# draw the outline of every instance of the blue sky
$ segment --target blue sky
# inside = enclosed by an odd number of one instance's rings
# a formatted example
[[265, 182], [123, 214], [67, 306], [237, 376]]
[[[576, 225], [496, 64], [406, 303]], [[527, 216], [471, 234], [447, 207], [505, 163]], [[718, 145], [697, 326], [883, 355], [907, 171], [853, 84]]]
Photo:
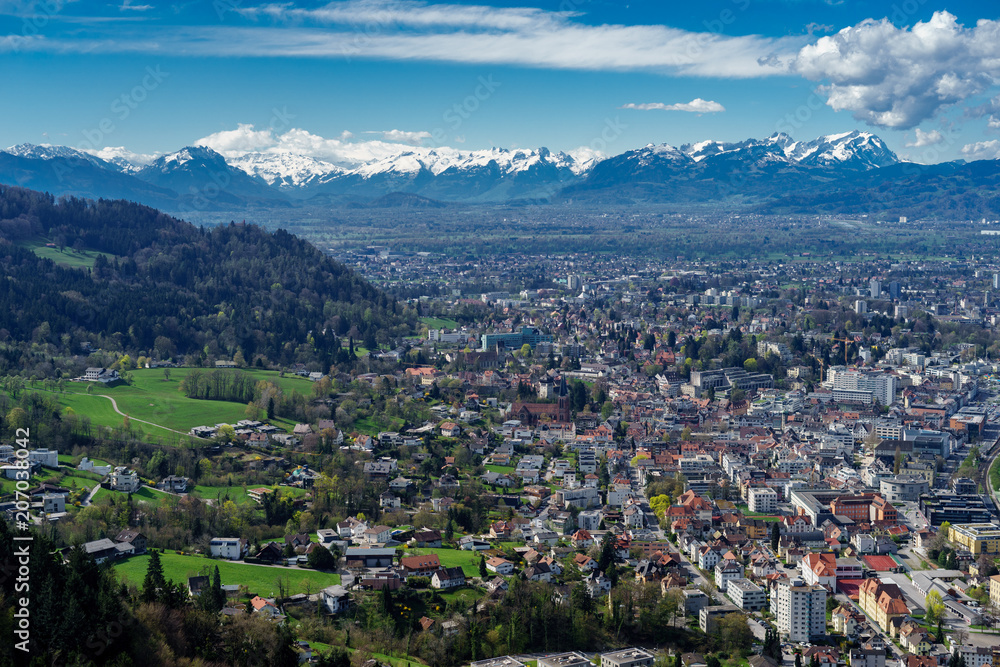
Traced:
[[919, 162], [996, 157], [1000, 152], [1000, 27], [997, 3], [900, 0], [896, 4], [813, 0], [706, 0], [695, 2], [569, 0], [435, 3], [404, 0], [262, 3], [251, 0], [203, 0], [155, 6], [142, 0], [112, 2], [0, 0], [0, 62], [4, 93], [0, 98], [0, 147], [24, 142], [62, 144], [91, 150], [121, 146], [140, 154], [163, 153], [200, 141], [230, 155], [250, 150], [292, 151], [347, 164], [372, 159], [410, 146], [459, 148], [534, 147], [613, 154], [649, 143], [680, 144], [708, 139], [733, 141], [785, 131], [798, 140], [856, 129], [876, 132], [899, 154]]

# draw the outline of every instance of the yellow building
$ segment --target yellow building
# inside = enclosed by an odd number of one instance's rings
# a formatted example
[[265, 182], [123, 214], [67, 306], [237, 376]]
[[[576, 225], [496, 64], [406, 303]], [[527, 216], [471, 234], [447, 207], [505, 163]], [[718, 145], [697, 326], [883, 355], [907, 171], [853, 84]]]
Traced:
[[999, 607], [1000, 607], [1000, 575], [995, 575], [990, 577], [989, 584], [989, 593], [991, 602]]
[[1000, 553], [1000, 525], [992, 523], [982, 524], [961, 524], [951, 525], [948, 530], [948, 539], [955, 544], [969, 551], [975, 556], [984, 552], [994, 554]]

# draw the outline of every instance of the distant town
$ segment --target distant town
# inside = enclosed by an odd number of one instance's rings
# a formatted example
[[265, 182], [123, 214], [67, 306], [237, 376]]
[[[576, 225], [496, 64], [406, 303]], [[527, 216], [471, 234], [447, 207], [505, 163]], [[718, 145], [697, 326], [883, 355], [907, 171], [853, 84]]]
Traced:
[[155, 352], [136, 359], [88, 345], [61, 380], [4, 378], [8, 426], [44, 430], [21, 405], [28, 395], [43, 397], [60, 426], [23, 457], [12, 445], [0, 445], [5, 516], [15, 522], [25, 475], [34, 524], [49, 533], [66, 558], [77, 549], [113, 573], [134, 599], [202, 608], [224, 617], [261, 619], [292, 632], [297, 661], [325, 664], [522, 666], [635, 665], [705, 666], [984, 667], [1000, 658], [1000, 514], [998, 508], [1000, 417], [1000, 267], [985, 261], [721, 261], [661, 263], [590, 254], [458, 261], [374, 246], [342, 257], [380, 288], [401, 295], [418, 311], [422, 328], [416, 335], [364, 346], [350, 336], [350, 361], [322, 369], [313, 360], [278, 370], [215, 351], [194, 363]]

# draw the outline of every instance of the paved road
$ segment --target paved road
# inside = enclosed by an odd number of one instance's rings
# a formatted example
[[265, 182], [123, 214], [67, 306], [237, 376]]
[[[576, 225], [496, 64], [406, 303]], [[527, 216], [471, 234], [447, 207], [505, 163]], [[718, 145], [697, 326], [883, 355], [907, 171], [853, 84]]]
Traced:
[[81, 506], [85, 507], [91, 505], [94, 496], [101, 488], [100, 484], [97, 484], [83, 499], [81, 502]]
[[[689, 560], [686, 554], [671, 543], [669, 547], [670, 552], [679, 553], [688, 571], [689, 580], [695, 583], [703, 586], [710, 591], [715, 590], [714, 583], [709, 581], [702, 575], [700, 570]], [[633, 481], [633, 488], [637, 494], [643, 498], [648, 505], [648, 499], [646, 496], [645, 491], [640, 485]], [[659, 541], [668, 541], [664, 530], [657, 524], [654, 530]]]

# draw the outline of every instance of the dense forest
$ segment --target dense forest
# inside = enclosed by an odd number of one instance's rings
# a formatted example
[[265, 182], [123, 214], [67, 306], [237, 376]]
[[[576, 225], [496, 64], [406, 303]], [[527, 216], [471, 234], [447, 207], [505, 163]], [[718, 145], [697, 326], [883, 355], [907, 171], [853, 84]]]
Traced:
[[[140, 205], [124, 201], [61, 199], [24, 189], [0, 186], [0, 265], [6, 278], [0, 285], [0, 372], [25, 366], [23, 357], [40, 354], [54, 356], [81, 352], [83, 342], [105, 350], [194, 363], [239, 357], [249, 364], [264, 365], [303, 363], [325, 371], [332, 364], [345, 361], [349, 341], [370, 348], [391, 342], [413, 330], [417, 312], [372, 287], [362, 277], [322, 253], [309, 243], [281, 230], [272, 233], [246, 222], [202, 229]], [[91, 268], [69, 268], [38, 256], [29, 246], [48, 239], [55, 247], [99, 252]]]

